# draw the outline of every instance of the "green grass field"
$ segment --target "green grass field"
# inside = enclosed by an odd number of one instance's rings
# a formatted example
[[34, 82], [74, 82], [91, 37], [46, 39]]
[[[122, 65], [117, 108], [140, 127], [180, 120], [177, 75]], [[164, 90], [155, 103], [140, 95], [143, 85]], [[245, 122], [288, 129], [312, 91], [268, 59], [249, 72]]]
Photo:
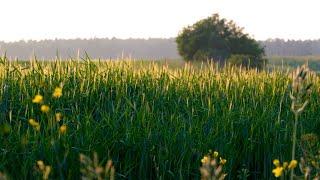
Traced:
[[[79, 159], [80, 153], [90, 156], [97, 151], [101, 164], [105, 164], [109, 158], [113, 161], [116, 173], [116, 179], [200, 179], [201, 158], [211, 149], [216, 150], [227, 160], [225, 170], [229, 179], [235, 179], [241, 169], [248, 169], [250, 173], [249, 179], [272, 179], [272, 159], [291, 160], [291, 142], [293, 115], [290, 110], [291, 102], [289, 96], [291, 80], [288, 72], [284, 71], [260, 72], [243, 70], [229, 67], [220, 69], [213, 65], [194, 68], [191, 64], [177, 64], [182, 68], [172, 68], [156, 63], [142, 63], [107, 61], [92, 62], [88, 60], [74, 61], [34, 62], [11, 62], [2, 58], [0, 67], [0, 171], [13, 179], [28, 179], [41, 178], [36, 169], [36, 163], [39, 159], [51, 167], [50, 179], [79, 179], [81, 174]], [[310, 104], [306, 108], [300, 118], [298, 135], [314, 132], [320, 135], [320, 112], [319, 77], [314, 77], [309, 81], [313, 82]], [[38, 93], [44, 97], [42, 102], [51, 108], [47, 113], [41, 111], [41, 105], [31, 102]], [[51, 96], [57, 86], [62, 88], [62, 95], [59, 99]], [[59, 122], [55, 118], [56, 113], [62, 113], [62, 118]], [[34, 119], [39, 125], [29, 124], [29, 118]], [[303, 153], [297, 149], [297, 158]], [[60, 129], [65, 124], [66, 132]]]
[[268, 57], [269, 67], [274, 68], [272, 67], [283, 68], [287, 68], [292, 69], [307, 63], [310, 69], [314, 70], [312, 71], [320, 72], [320, 57], [318, 56], [293, 56], [281, 57], [274, 56], [276, 57]]

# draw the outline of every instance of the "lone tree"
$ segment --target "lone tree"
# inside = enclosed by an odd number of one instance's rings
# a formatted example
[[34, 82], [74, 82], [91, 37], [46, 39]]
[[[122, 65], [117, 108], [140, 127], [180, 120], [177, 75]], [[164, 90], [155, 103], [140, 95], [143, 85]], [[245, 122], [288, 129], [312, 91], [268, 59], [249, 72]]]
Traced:
[[223, 18], [221, 19], [218, 14], [213, 14], [211, 17], [201, 20], [194, 24], [183, 29], [176, 39], [179, 54], [187, 61], [195, 61], [197, 60], [202, 61], [213, 60], [221, 63], [226, 61], [238, 65], [240, 64], [252, 67], [261, 67], [264, 63], [263, 54], [264, 56], [264, 48], [260, 46], [258, 42], [251, 38], [250, 38], [248, 34], [243, 33], [243, 28], [238, 27], [233, 21], [228, 21]]

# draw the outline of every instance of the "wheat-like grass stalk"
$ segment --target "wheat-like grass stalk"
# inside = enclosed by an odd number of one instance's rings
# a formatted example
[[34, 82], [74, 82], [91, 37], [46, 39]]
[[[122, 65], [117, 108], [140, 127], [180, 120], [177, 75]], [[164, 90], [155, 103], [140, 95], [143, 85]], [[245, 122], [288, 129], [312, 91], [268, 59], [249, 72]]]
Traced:
[[[309, 72], [309, 68], [305, 65], [301, 67], [298, 67], [294, 73], [293, 72], [292, 89], [292, 90], [290, 94], [291, 101], [292, 99], [291, 109], [294, 114], [294, 123], [293, 127], [292, 144], [292, 155], [290, 159], [295, 160], [296, 145], [297, 137], [297, 128], [298, 124], [299, 116], [304, 110], [305, 108], [308, 104], [309, 103], [308, 96], [310, 93], [312, 84], [307, 81], [307, 77]], [[293, 180], [294, 176], [294, 169], [291, 169], [290, 179]]]

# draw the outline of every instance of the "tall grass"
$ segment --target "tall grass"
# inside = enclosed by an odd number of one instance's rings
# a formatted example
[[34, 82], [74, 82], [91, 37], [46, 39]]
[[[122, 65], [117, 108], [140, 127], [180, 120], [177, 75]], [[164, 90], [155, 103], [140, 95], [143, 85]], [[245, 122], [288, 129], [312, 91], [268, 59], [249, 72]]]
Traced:
[[[272, 161], [275, 157], [282, 159], [290, 159], [291, 153], [293, 116], [290, 110], [291, 101], [289, 96], [291, 80], [287, 72], [281, 71], [266, 72], [228, 67], [221, 69], [211, 64], [195, 68], [187, 63], [184, 68], [174, 69], [150, 63], [141, 67], [138, 63], [128, 62], [77, 60], [45, 62], [12, 62], [2, 57], [0, 67], [0, 123], [2, 127], [9, 127], [10, 131], [3, 131], [0, 135], [0, 171], [5, 172], [14, 179], [34, 178], [37, 174], [33, 170], [38, 159], [52, 166], [50, 178], [57, 179], [80, 179], [80, 170], [79, 153], [89, 155], [96, 151], [104, 165], [111, 158], [116, 170], [116, 179], [191, 179], [200, 177], [199, 166], [203, 154], [212, 149], [222, 152], [227, 159], [228, 178], [236, 178], [238, 170], [244, 167], [250, 171], [250, 179], [271, 179]], [[306, 120], [299, 122], [302, 128], [296, 133], [320, 132], [319, 89], [319, 78], [315, 76], [312, 80], [314, 85], [309, 106], [299, 118]], [[61, 136], [54, 132], [48, 123], [50, 118], [39, 111], [39, 107], [31, 102], [32, 98], [38, 94], [44, 95], [51, 109], [51, 113], [59, 112], [63, 114], [62, 122], [69, 127], [65, 135]], [[27, 123], [30, 117], [37, 117], [41, 125], [41, 129], [38, 133]], [[63, 86], [63, 96], [57, 100], [51, 98], [52, 91], [58, 86]]]

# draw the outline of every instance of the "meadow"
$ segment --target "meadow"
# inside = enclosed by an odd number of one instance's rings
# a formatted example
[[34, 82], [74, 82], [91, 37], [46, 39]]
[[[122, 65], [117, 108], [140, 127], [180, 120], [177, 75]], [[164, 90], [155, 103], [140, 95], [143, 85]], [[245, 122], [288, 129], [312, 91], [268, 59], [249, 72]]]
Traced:
[[[227, 160], [224, 168], [228, 179], [235, 179], [248, 170], [249, 179], [272, 179], [273, 159], [290, 160], [291, 153], [294, 116], [290, 109], [291, 105], [290, 95], [292, 79], [289, 70], [258, 71], [232, 67], [221, 68], [213, 64], [198, 65], [194, 66], [187, 63], [179, 64], [180, 68], [172, 68], [167, 63], [151, 62], [147, 63], [128, 61], [93, 61], [89, 59], [45, 62], [33, 60], [27, 62], [9, 61], [3, 56], [0, 61], [0, 171], [13, 179], [28, 179], [41, 178], [41, 167], [50, 166], [49, 179], [79, 179], [81, 175], [80, 153], [91, 158], [95, 151], [99, 158], [99, 162], [102, 166], [112, 159], [116, 179], [200, 179], [201, 158], [210, 150], [218, 151], [221, 156]], [[320, 77], [313, 76], [308, 80], [313, 83], [310, 102], [301, 115], [298, 126], [298, 139], [302, 134], [311, 133], [320, 134], [319, 104]], [[303, 152], [297, 148], [297, 157], [303, 156]]]
[[274, 56], [272, 57], [268, 57], [268, 65], [270, 68], [274, 68], [274, 67], [282, 69], [291, 69], [291, 70], [298, 67], [298, 66], [302, 66], [304, 64], [308, 64], [308, 67], [314, 71], [316, 72], [320, 72], [320, 56]]

